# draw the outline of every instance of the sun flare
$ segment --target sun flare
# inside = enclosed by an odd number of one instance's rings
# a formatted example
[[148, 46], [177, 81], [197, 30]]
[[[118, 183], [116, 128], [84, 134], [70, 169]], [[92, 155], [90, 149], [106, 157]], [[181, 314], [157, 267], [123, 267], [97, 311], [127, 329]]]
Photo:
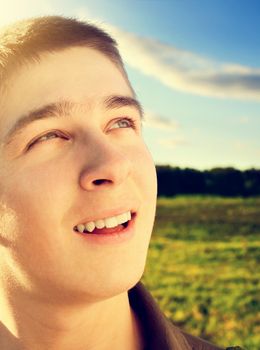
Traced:
[[36, 16], [42, 16], [40, 15], [50, 14], [50, 12], [53, 12], [53, 7], [48, 1], [44, 0], [40, 0], [36, 2], [32, 0], [25, 0], [21, 1], [17, 0], [9, 0], [7, 3], [2, 0], [0, 3], [1, 12], [0, 10], [0, 27], [7, 25], [10, 23], [20, 19]]

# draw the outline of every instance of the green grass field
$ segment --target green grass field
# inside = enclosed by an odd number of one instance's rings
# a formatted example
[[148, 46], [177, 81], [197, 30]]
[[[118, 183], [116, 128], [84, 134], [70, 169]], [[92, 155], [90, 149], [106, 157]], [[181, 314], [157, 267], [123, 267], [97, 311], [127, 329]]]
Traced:
[[156, 220], [148, 255], [146, 269], [142, 280], [155, 298], [166, 315], [177, 325], [189, 332], [224, 347], [235, 345], [239, 345], [249, 350], [260, 350], [260, 214], [260, 198], [252, 198], [190, 197], [186, 196], [170, 199], [158, 198]]

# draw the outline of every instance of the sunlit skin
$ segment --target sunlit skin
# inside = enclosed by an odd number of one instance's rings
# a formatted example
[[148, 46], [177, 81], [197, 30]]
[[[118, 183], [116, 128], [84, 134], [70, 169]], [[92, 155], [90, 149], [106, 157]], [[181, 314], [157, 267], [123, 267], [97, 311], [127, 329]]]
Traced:
[[[51, 54], [44, 54], [39, 63], [31, 63], [21, 68], [10, 78], [8, 92], [1, 103], [0, 122], [0, 295], [0, 320], [2, 324], [0, 331], [0, 348], [11, 350], [44, 350], [82, 350], [141, 349], [142, 338], [139, 324], [129, 305], [127, 291], [137, 283], [143, 273], [155, 215], [156, 197], [156, 177], [154, 164], [142, 137], [140, 112], [133, 106], [123, 106], [116, 108], [107, 108], [103, 102], [108, 96], [115, 95], [134, 97], [131, 88], [122, 73], [107, 57], [92, 49], [80, 47], [68, 49]], [[93, 245], [84, 240], [82, 235], [74, 232], [73, 227], [87, 217], [103, 217], [103, 213], [128, 207], [137, 209], [134, 237], [119, 244]], [[18, 119], [35, 109], [65, 100], [75, 104], [70, 114], [62, 117], [38, 120], [27, 126], [6, 145], [2, 142]], [[32, 141], [52, 130], [59, 131], [58, 135], [51, 135], [28, 148]], [[126, 117], [134, 120], [135, 128], [125, 120]]]

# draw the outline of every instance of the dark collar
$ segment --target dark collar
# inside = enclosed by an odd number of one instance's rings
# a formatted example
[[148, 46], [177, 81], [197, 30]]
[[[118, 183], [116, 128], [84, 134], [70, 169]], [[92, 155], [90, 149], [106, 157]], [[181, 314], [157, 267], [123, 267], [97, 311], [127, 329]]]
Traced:
[[146, 343], [145, 350], [193, 350], [184, 336], [178, 328], [173, 326], [167, 319], [161, 311], [151, 295], [145, 288], [143, 284], [140, 281], [138, 284], [128, 291], [130, 305], [139, 319], [141, 324], [142, 324], [144, 336]]

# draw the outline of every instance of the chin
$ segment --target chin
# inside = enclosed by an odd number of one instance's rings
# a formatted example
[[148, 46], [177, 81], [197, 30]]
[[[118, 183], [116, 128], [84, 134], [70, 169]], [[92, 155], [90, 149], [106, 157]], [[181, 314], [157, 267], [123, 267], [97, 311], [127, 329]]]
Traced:
[[[111, 298], [115, 296], [126, 292], [130, 289], [134, 287], [140, 280], [143, 274], [144, 266], [139, 269], [134, 271], [126, 271], [122, 274], [112, 274], [108, 276], [101, 281], [96, 281], [94, 288], [92, 288], [91, 293], [91, 297], [96, 300], [101, 300]], [[88, 298], [90, 297], [89, 292], [87, 292]]]

